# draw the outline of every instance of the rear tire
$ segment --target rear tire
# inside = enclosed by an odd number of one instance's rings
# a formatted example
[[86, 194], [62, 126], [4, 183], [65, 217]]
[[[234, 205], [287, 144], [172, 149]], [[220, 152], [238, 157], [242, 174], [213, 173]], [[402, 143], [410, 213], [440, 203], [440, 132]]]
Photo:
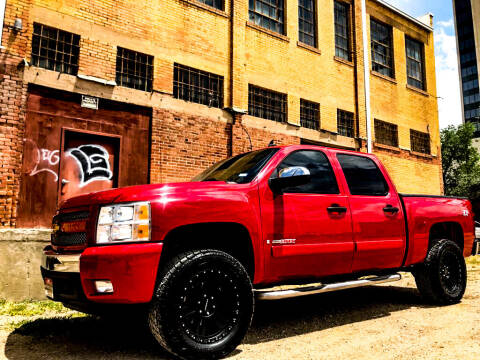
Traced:
[[223, 252], [215, 250], [198, 250], [186, 252], [174, 258], [166, 268], [154, 295], [149, 312], [149, 327], [156, 340], [168, 351], [184, 359], [216, 359], [224, 357], [233, 351], [240, 343], [244, 337], [249, 327], [253, 316], [254, 302], [253, 291], [250, 279], [242, 264], [231, 256]]
[[467, 276], [466, 266], [462, 251], [457, 244], [450, 240], [443, 239], [435, 242], [428, 253], [424, 263], [418, 266], [413, 272], [418, 289], [424, 298], [432, 302], [445, 305], [457, 303], [461, 300], [466, 290]]

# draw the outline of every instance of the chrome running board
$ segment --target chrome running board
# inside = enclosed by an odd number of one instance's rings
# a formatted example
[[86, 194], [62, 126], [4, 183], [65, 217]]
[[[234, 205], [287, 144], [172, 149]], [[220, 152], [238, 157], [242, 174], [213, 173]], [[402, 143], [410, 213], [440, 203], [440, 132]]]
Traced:
[[360, 287], [371, 286], [391, 282], [398, 281], [402, 278], [400, 274], [392, 274], [394, 275], [381, 276], [365, 279], [355, 280], [337, 283], [325, 284], [318, 286], [311, 286], [295, 288], [296, 289], [274, 291], [270, 290], [256, 290], [255, 292], [257, 299], [264, 300], [274, 300], [290, 298], [323, 293]]

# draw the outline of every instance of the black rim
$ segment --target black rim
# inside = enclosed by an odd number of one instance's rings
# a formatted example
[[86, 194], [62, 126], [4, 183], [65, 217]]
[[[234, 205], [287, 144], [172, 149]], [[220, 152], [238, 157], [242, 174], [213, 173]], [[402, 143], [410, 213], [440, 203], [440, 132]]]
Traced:
[[445, 251], [442, 255], [440, 259], [439, 267], [440, 273], [440, 280], [443, 287], [447, 293], [451, 295], [455, 295], [461, 290], [462, 276], [462, 267], [457, 255], [449, 251]]
[[196, 342], [204, 344], [213, 344], [225, 339], [231, 332], [238, 322], [241, 306], [240, 292], [232, 271], [222, 266], [215, 266], [205, 264], [192, 270], [181, 281], [177, 299], [177, 319], [182, 332]]

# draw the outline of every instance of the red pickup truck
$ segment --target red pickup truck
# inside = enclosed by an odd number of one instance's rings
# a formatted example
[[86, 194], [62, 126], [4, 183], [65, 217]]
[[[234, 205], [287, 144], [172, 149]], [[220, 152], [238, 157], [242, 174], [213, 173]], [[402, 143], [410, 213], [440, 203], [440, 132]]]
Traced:
[[400, 280], [399, 271], [413, 272], [420, 293], [437, 304], [451, 304], [460, 301], [465, 291], [467, 277], [464, 257], [478, 254], [479, 244], [475, 239], [472, 209], [468, 200], [448, 197], [398, 194], [385, 169], [375, 155], [304, 145], [268, 148], [239, 155], [215, 164], [189, 182], [128, 187], [78, 196], [64, 202], [53, 220], [52, 243], [45, 250], [41, 269], [48, 297], [75, 309], [92, 313], [108, 310], [126, 314], [119, 308], [140, 306], [147, 311], [149, 327], [159, 343], [169, 351], [183, 358], [216, 358], [228, 355], [243, 340], [252, 319], [255, 299], [272, 300]]

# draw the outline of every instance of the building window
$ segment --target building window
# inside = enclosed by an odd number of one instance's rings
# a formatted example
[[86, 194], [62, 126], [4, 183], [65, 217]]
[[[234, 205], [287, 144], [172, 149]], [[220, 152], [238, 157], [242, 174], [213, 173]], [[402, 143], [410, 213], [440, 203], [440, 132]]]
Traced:
[[5, 2], [4, 0], [3, 5], [0, 5], [0, 48], [2, 45], [2, 41], [3, 27], [6, 4], [6, 0]]
[[398, 147], [398, 126], [390, 123], [375, 119], [375, 141], [380, 144], [388, 145], [394, 147]]
[[298, 6], [299, 26], [299, 41], [312, 47], [316, 47], [316, 29], [315, 8], [316, 0], [299, 0]]
[[410, 130], [410, 134], [411, 148], [412, 151], [420, 153], [429, 154], [431, 153], [430, 142], [430, 135], [427, 133], [420, 132], [415, 130]]
[[374, 20], [371, 20], [371, 41], [372, 63], [372, 70], [381, 74], [393, 78], [394, 78], [392, 48], [392, 27], [383, 24]]
[[223, 0], [196, 0], [198, 1], [212, 7], [222, 11], [224, 11], [225, 1]]
[[284, 0], [249, 0], [249, 21], [255, 24], [278, 33], [284, 34]]
[[409, 85], [417, 88], [425, 91], [424, 76], [424, 57], [423, 44], [417, 41], [407, 37], [406, 40], [407, 71], [407, 80]]
[[320, 104], [302, 99], [300, 101], [300, 122], [301, 126], [310, 129], [319, 130], [320, 126]]
[[224, 96], [224, 80], [223, 76], [218, 75], [193, 68], [175, 63], [174, 66], [174, 81], [173, 85], [174, 89], [174, 97], [183, 100], [218, 108], [223, 108]]
[[152, 91], [153, 79], [153, 56], [130, 50], [118, 47], [117, 52], [116, 75], [116, 79], [117, 85], [150, 92]]
[[253, 85], [249, 85], [249, 115], [279, 122], [286, 122], [287, 115], [287, 95], [258, 87]]
[[32, 50], [31, 59], [32, 65], [51, 70], [72, 75], [77, 75], [78, 71], [79, 51], [80, 36], [78, 35], [40, 24], [34, 22], [34, 27], [32, 39]]
[[338, 134], [343, 136], [350, 137], [354, 138], [354, 115], [353, 113], [338, 109], [337, 112], [337, 128]]
[[335, 31], [335, 55], [338, 57], [348, 61], [352, 60], [351, 56], [350, 45], [350, 23], [349, 18], [350, 8], [349, 4], [335, 0], [334, 5]]

